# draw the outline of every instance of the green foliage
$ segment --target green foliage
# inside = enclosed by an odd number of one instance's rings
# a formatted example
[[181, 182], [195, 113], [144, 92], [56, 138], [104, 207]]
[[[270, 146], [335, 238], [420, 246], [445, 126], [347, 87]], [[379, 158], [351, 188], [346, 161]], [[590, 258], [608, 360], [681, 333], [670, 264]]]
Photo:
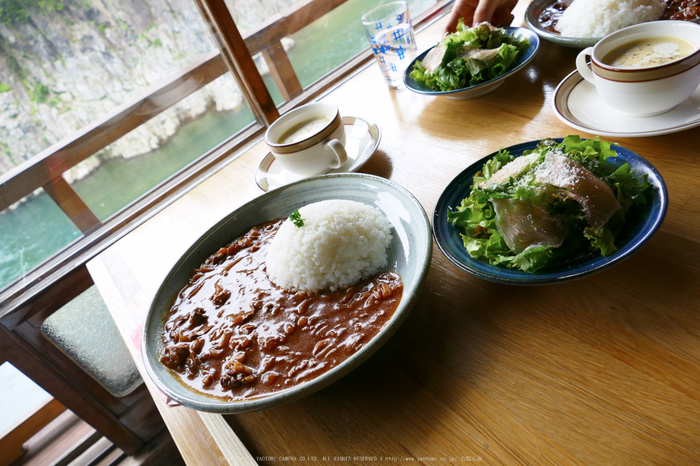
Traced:
[[[40, 9], [41, 9], [42, 13], [47, 14], [51, 13], [55, 11], [59, 12], [63, 10], [65, 6], [63, 0], [38, 0], [37, 2]], [[23, 0], [26, 2], [32, 3], [32, 0]]]
[[139, 35], [139, 39], [142, 39], [147, 42], [149, 47], [151, 46], [158, 47], [162, 47], [163, 45], [160, 39], [158, 38], [152, 39], [145, 34], [147, 33], [142, 33]]
[[9, 85], [2, 83], [0, 83], [0, 93], [2, 93], [7, 92], [11, 90], [11, 88]]
[[0, 141], [0, 148], [4, 153], [6, 157], [8, 157], [15, 166], [19, 165], [18, 161], [15, 158], [11, 152], [8, 144], [3, 141]]
[[23, 80], [23, 84], [24, 84], [30, 97], [31, 103], [46, 103], [50, 92], [48, 87], [41, 83], [38, 83], [35, 87], [30, 86], [26, 80]]
[[38, 8], [44, 14], [49, 14], [55, 12], [59, 12], [63, 10], [65, 5], [63, 0], [0, 0], [0, 21], [6, 26], [10, 28], [27, 21], [29, 17], [31, 9]]
[[38, 84], [35, 91], [36, 98], [39, 103], [45, 103], [48, 99], [49, 92], [49, 88], [46, 86], [42, 84]]
[[9, 28], [17, 24], [25, 22], [29, 18], [29, 13], [20, 0], [1, 0], [0, 7], [0, 21]]
[[7, 55], [7, 61], [9, 69], [14, 73], [21, 75], [22, 73], [22, 69], [17, 60], [13, 56], [9, 55], [8, 57]]
[[[43, 14], [47, 14], [55, 12], [59, 12], [64, 9], [65, 5], [63, 0], [38, 0], [37, 3]], [[23, 0], [26, 1], [32, 2], [32, 0]]]

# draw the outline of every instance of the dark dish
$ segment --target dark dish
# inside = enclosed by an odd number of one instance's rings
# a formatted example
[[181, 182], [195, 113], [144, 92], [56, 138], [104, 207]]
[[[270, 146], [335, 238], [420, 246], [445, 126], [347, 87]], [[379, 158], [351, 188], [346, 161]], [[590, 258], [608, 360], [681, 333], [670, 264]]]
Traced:
[[400, 276], [394, 272], [384, 272], [345, 290], [334, 292], [309, 293], [284, 290], [271, 283], [266, 272], [265, 259], [272, 239], [285, 219], [279, 219], [253, 228], [230, 244], [209, 257], [194, 273], [175, 299], [164, 326], [161, 362], [177, 374], [184, 384], [195, 390], [232, 400], [243, 400], [272, 394], [306, 382], [335, 367], [357, 352], [380, 331], [391, 318], [400, 303], [403, 287]]
[[[666, 8], [660, 19], [665, 20], [677, 20], [692, 21], [700, 18], [700, 0], [671, 0], [666, 3]], [[573, 2], [573, 0], [558, 0], [545, 7], [538, 17], [539, 24], [543, 29], [556, 34], [560, 34], [556, 28], [557, 24], [563, 13]]]

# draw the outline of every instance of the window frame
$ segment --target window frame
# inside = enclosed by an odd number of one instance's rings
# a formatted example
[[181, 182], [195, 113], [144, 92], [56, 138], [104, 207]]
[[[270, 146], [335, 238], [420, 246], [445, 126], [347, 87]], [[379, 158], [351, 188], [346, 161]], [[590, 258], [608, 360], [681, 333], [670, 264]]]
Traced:
[[[44, 189], [82, 232], [82, 236], [8, 286], [0, 292], [0, 323], [10, 330], [35, 314], [48, 315], [89, 287], [92, 282], [85, 270], [86, 263], [119, 239], [231, 162], [261, 140], [265, 130], [279, 115], [299, 105], [319, 99], [348, 78], [375, 62], [369, 47], [302, 90], [280, 42], [282, 38], [300, 30], [348, 0], [305, 0], [274, 16], [243, 38], [223, 0], [194, 0], [219, 49], [202, 58], [155, 86], [0, 177], [0, 212], [39, 188]], [[62, 176], [64, 172], [227, 72], [235, 78], [256, 121], [210, 150], [103, 222], [96, 216]], [[252, 59], [258, 52], [262, 53], [285, 100], [279, 107], [275, 106]], [[454, 0], [436, 0], [435, 4], [413, 19], [417, 30], [424, 28], [448, 12]], [[183, 91], [180, 87], [187, 82], [199, 83]], [[167, 104], [155, 107], [151, 103], [154, 98]]]

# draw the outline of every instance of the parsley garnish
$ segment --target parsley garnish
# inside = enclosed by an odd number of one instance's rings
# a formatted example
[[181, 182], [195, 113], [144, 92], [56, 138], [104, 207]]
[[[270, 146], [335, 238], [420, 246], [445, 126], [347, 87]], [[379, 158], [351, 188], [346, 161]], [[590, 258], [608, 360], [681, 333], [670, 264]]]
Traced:
[[298, 227], [303, 227], [304, 223], [303, 219], [302, 219], [298, 209], [297, 209], [290, 215], [289, 219]]

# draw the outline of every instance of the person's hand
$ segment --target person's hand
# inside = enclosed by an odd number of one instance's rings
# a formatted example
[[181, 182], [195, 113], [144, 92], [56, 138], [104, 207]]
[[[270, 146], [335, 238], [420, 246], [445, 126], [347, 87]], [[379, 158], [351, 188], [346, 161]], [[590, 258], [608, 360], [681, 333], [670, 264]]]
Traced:
[[515, 17], [510, 13], [516, 5], [518, 0], [456, 0], [454, 5], [446, 28], [446, 32], [455, 32], [459, 19], [463, 18], [465, 26], [474, 26], [482, 22], [487, 21], [493, 25], [500, 27], [509, 26]]

